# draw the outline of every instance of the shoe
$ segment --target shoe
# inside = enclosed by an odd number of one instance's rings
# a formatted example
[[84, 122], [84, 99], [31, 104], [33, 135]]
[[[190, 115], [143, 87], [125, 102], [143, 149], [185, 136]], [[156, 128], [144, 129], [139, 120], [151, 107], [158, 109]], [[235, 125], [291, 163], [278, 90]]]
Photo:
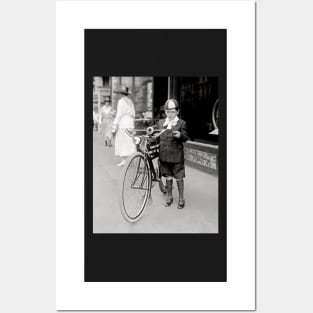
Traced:
[[165, 207], [169, 207], [173, 202], [173, 197], [171, 198], [169, 198], [166, 200]]
[[178, 207], [176, 208], [180, 209], [184, 208], [185, 204], [185, 200], [179, 200], [178, 205]]
[[116, 165], [120, 167], [121, 167], [125, 165], [126, 162], [124, 160], [122, 161], [118, 164]]
[[167, 197], [165, 205], [165, 207], [169, 207], [173, 202], [172, 190], [173, 182], [172, 180], [168, 180], [167, 178], [166, 182], [167, 196]]

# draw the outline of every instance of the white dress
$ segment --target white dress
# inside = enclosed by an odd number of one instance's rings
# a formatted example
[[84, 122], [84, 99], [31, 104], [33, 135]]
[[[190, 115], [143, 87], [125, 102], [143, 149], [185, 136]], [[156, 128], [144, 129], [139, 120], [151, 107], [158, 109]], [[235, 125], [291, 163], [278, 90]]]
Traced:
[[101, 132], [104, 136], [105, 139], [111, 140], [112, 138], [112, 131], [113, 113], [112, 108], [113, 107], [104, 105], [101, 110], [100, 116], [101, 124]]
[[134, 127], [135, 110], [134, 105], [131, 99], [125, 96], [118, 101], [117, 106], [117, 111], [116, 116], [113, 123], [113, 127], [117, 127], [116, 135], [115, 140], [115, 155], [119, 156], [126, 157], [137, 151], [136, 150], [136, 147], [132, 140], [132, 138], [126, 134], [125, 129], [133, 129]]

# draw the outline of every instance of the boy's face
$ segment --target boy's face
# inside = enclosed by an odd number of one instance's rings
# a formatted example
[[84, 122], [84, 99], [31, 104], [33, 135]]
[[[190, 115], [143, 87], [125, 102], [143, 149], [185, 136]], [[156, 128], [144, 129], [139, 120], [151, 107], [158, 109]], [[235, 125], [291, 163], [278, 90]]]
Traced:
[[167, 109], [166, 111], [165, 109], [166, 116], [171, 120], [175, 118], [178, 114], [178, 110], [174, 109]]

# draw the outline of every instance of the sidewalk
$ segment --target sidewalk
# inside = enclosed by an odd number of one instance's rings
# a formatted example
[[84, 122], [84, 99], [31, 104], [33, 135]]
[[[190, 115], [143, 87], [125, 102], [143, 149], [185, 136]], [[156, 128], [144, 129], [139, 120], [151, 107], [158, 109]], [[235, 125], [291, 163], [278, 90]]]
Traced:
[[177, 209], [177, 203], [178, 195], [175, 180], [173, 193], [174, 199], [174, 203], [169, 207], [164, 206], [166, 196], [161, 193], [157, 185], [152, 190], [152, 202], [147, 207], [142, 217], [137, 223], [133, 224], [127, 223], [123, 218], [120, 212], [119, 203], [119, 188], [122, 169], [116, 165], [121, 160], [114, 156], [114, 147], [105, 147], [104, 142], [98, 133], [94, 132], [93, 146], [93, 233], [218, 233], [218, 178], [190, 167], [186, 166], [185, 193], [185, 197], [186, 203], [185, 208], [181, 210]]

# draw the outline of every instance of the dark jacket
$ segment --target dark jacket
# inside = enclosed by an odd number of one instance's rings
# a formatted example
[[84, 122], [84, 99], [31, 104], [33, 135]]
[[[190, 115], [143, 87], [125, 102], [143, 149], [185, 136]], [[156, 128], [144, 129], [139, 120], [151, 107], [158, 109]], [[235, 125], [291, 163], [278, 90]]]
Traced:
[[[165, 130], [160, 136], [160, 152], [159, 157], [160, 161], [172, 163], [184, 162], [184, 157], [183, 142], [188, 141], [186, 122], [183, 120], [179, 119], [176, 125], [170, 130]], [[181, 131], [181, 137], [177, 138], [173, 137], [172, 131]], [[160, 129], [167, 129], [163, 126], [165, 119], [160, 120], [158, 125]]]

